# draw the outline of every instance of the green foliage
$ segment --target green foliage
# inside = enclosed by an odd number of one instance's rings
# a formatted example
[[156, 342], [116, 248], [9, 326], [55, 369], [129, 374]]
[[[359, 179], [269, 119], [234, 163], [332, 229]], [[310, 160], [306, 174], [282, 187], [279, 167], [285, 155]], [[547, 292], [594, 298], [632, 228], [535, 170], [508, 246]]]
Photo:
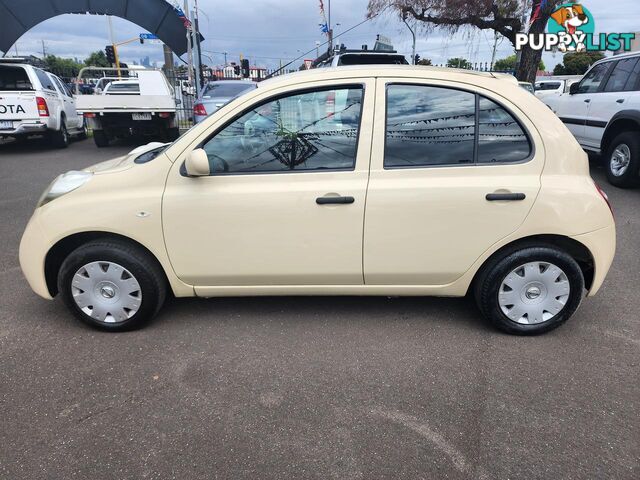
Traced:
[[47, 55], [45, 59], [46, 68], [57, 76], [67, 79], [77, 76], [82, 65], [71, 59], [63, 58], [52, 55]]
[[[494, 71], [511, 71], [516, 69], [517, 56], [515, 54], [505, 58], [497, 60], [494, 65]], [[541, 59], [540, 61], [538, 69], [543, 71], [547, 68]]]
[[84, 62], [86, 66], [110, 67], [112, 66], [108, 61], [106, 57], [105, 52], [101, 50], [90, 53], [90, 55]]
[[450, 68], [454, 68], [469, 69], [472, 67], [471, 62], [463, 58], [455, 57], [456, 58], [452, 58], [448, 59], [446, 66]]
[[426, 58], [422, 58], [424, 59], [419, 60], [418, 65], [427, 66], [431, 66], [432, 64], [432, 63], [431, 59]]
[[575, 52], [565, 54], [563, 58], [563, 64], [556, 65], [553, 71], [554, 75], [584, 75], [591, 65], [605, 56], [600, 52], [588, 51], [579, 53]]

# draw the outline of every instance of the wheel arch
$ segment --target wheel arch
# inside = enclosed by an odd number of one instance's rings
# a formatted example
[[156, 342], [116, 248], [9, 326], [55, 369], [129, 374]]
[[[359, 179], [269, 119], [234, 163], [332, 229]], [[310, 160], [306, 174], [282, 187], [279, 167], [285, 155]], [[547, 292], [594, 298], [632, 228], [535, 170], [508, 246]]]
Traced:
[[156, 262], [162, 272], [168, 285], [170, 285], [165, 269], [155, 254], [139, 242], [123, 235], [102, 231], [90, 231], [72, 234], [60, 240], [50, 248], [45, 257], [45, 262], [44, 269], [47, 288], [53, 298], [58, 292], [57, 279], [58, 273], [66, 257], [75, 249], [91, 241], [98, 240], [116, 240], [133, 245], [148, 254], [151, 259]]
[[515, 240], [501, 247], [486, 259], [481, 266], [476, 272], [469, 286], [467, 293], [472, 292], [475, 287], [476, 283], [483, 275], [487, 265], [497, 257], [503, 256], [520, 249], [535, 246], [539, 246], [543, 245], [555, 247], [564, 251], [574, 259], [578, 263], [583, 275], [586, 289], [590, 291], [594, 278], [594, 270], [595, 262], [593, 256], [588, 248], [583, 244], [576, 240], [566, 236], [551, 234], [540, 234], [525, 237]]
[[601, 145], [601, 150], [602, 154], [606, 154], [611, 142], [619, 134], [626, 131], [640, 131], [640, 111], [630, 110], [626, 110], [617, 113], [608, 124], [602, 138]]

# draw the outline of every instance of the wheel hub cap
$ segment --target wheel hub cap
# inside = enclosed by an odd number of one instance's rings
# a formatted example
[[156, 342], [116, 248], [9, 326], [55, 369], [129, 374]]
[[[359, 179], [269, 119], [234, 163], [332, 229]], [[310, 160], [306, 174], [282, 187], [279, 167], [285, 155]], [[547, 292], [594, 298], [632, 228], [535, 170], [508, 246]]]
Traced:
[[512, 321], [522, 324], [539, 324], [550, 320], [562, 311], [568, 300], [570, 292], [570, 283], [565, 273], [556, 265], [546, 262], [530, 262], [513, 270], [506, 276], [501, 284], [498, 296], [498, 303], [503, 313]]
[[631, 156], [631, 152], [629, 148], [626, 144], [621, 144], [616, 148], [612, 154], [610, 161], [610, 168], [613, 175], [618, 177], [623, 175], [627, 170], [630, 163]]
[[136, 278], [125, 268], [115, 263], [99, 261], [89, 263], [81, 267], [74, 275], [72, 281], [72, 294], [74, 302], [83, 312], [99, 322], [108, 323], [120, 323], [133, 316], [140, 309], [142, 298], [142, 293], [140, 285]]

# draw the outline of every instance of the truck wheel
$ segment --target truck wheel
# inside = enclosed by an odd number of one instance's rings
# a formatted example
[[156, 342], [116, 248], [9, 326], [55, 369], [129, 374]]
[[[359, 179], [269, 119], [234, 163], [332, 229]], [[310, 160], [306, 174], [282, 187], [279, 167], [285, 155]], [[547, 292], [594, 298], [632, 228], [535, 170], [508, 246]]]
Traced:
[[61, 119], [60, 131], [55, 131], [50, 134], [50, 140], [53, 146], [57, 148], [67, 148], [69, 144], [69, 136], [66, 125], [64, 119]]
[[608, 181], [613, 185], [622, 188], [628, 188], [636, 186], [640, 184], [640, 135], [636, 132], [623, 132], [614, 138], [609, 147], [606, 154], [606, 170]]
[[95, 130], [94, 129], [93, 134], [94, 141], [97, 147], [101, 148], [106, 147], [109, 145], [109, 140], [106, 134], [103, 130]]
[[174, 128], [170, 128], [166, 129], [165, 134], [165, 138], [167, 142], [172, 142], [176, 140], [180, 135], [179, 130], [180, 129], [176, 127]]

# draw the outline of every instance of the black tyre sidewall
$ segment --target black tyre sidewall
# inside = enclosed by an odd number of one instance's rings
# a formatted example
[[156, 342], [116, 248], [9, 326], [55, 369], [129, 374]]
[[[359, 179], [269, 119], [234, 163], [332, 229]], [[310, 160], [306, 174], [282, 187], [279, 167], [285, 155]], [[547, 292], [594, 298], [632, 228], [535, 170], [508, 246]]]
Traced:
[[[126, 247], [115, 244], [102, 244], [96, 243], [79, 247], [66, 258], [61, 267], [58, 276], [58, 289], [66, 306], [83, 322], [95, 328], [107, 331], [126, 331], [141, 327], [157, 313], [164, 302], [165, 292], [164, 280], [154, 266], [137, 252]], [[142, 299], [140, 308], [132, 317], [123, 322], [115, 324], [106, 324], [98, 321], [83, 312], [77, 305], [73, 299], [71, 288], [72, 279], [78, 269], [87, 264], [96, 261], [108, 261], [116, 263], [128, 270], [140, 284], [142, 291]]]
[[[52, 142], [55, 147], [60, 148], [65, 148], [69, 146], [69, 136], [64, 119], [63, 119], [60, 126], [60, 130], [52, 133]], [[66, 136], [65, 134], [66, 131]]]
[[[578, 264], [567, 254], [555, 248], [543, 246], [545, 247], [529, 247], [518, 250], [496, 260], [489, 265], [476, 290], [476, 299], [483, 316], [496, 327], [507, 333], [521, 335], [535, 335], [545, 333], [558, 327], [570, 318], [577, 309], [584, 295], [584, 280], [582, 272]], [[570, 293], [569, 298], [563, 310], [550, 320], [539, 324], [529, 325], [518, 324], [510, 319], [502, 312], [498, 300], [499, 289], [505, 277], [516, 268], [524, 264], [537, 261], [551, 263], [562, 269], [570, 282]]]
[[107, 136], [104, 132], [105, 131], [95, 131], [93, 132], [94, 142], [98, 148], [100, 148], [107, 147], [109, 143], [109, 140]]
[[[640, 135], [636, 132], [623, 132], [615, 137], [606, 152], [605, 164], [605, 168], [608, 181], [614, 186], [622, 188], [628, 188], [640, 185]], [[630, 163], [625, 173], [620, 176], [615, 176], [611, 170], [611, 158], [613, 153], [620, 144], [625, 144], [629, 147], [631, 154]]]

